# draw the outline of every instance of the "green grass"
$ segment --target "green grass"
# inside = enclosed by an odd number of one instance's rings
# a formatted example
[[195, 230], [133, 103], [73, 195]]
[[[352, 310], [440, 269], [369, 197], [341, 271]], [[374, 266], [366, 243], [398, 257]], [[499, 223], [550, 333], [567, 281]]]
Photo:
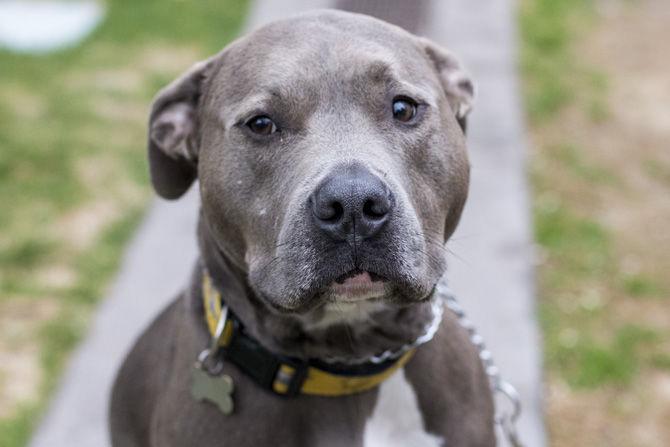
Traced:
[[[666, 292], [658, 281], [644, 273], [631, 275], [621, 272], [614, 236], [599, 218], [596, 190], [615, 187], [620, 191], [625, 187], [619, 176], [591, 160], [589, 149], [574, 142], [569, 130], [561, 128], [562, 112], [569, 108], [578, 116], [590, 120], [596, 126], [609, 116], [606, 105], [608, 78], [576, 57], [576, 47], [595, 19], [592, 0], [524, 0], [521, 7], [522, 63], [526, 108], [533, 130], [542, 136], [546, 127], [552, 130], [536, 150], [532, 166], [532, 179], [535, 190], [534, 207], [535, 238], [546, 258], [539, 270], [540, 294], [539, 314], [543, 330], [546, 365], [550, 373], [559, 377], [576, 390], [613, 386], [622, 387], [629, 386], [643, 368], [667, 369], [669, 357], [663, 351], [662, 337], [640, 321], [633, 324], [619, 324], [608, 303], [615, 299], [637, 300], [647, 297], [661, 297]], [[666, 170], [660, 163], [648, 161], [645, 166], [650, 175], [662, 181], [666, 178]], [[563, 136], [557, 129], [567, 130]]]
[[39, 410], [34, 404], [32, 405], [24, 405], [17, 409], [14, 417], [6, 419], [0, 419], [0, 447], [12, 447], [25, 445], [31, 434], [35, 423], [34, 419]]
[[584, 147], [580, 147], [574, 144], [568, 143], [563, 143], [550, 148], [552, 154], [562, 167], [570, 171], [576, 177], [581, 180], [584, 180], [590, 183], [598, 184], [617, 185], [619, 181], [615, 174], [587, 160], [589, 149]]
[[667, 293], [663, 286], [653, 279], [641, 274], [630, 274], [622, 276], [622, 287], [629, 296], [642, 298], [647, 297], [661, 297]]
[[650, 177], [655, 179], [661, 183], [666, 185], [670, 185], [670, 164], [665, 164], [658, 160], [643, 160], [643, 169]]
[[[39, 307], [41, 300], [58, 301], [57, 314], [42, 322], [33, 337], [39, 346], [44, 374], [37, 401], [20, 403], [11, 416], [0, 420], [0, 447], [16, 447], [25, 445], [70, 352], [85, 332], [90, 313], [117, 267], [124, 246], [140, 219], [147, 200], [151, 197], [145, 160], [146, 116], [151, 99], [157, 90], [195, 62], [219, 50], [237, 34], [247, 9], [247, 0], [201, 0], [196, 3], [176, 0], [107, 1], [108, 13], [104, 23], [79, 47], [48, 55], [30, 56], [0, 51], [0, 204], [0, 301], [31, 300]], [[89, 243], [78, 246], [71, 242], [92, 226], [85, 219], [82, 228], [73, 228], [70, 220], [88, 206], [104, 202], [114, 211], [98, 227]], [[65, 284], [55, 284], [43, 279], [42, 271], [57, 265], [73, 272], [73, 280]]]
[[611, 263], [611, 245], [610, 236], [605, 228], [596, 221], [583, 217], [578, 217], [563, 204], [555, 204], [549, 199], [538, 198], [535, 209], [535, 240], [551, 254], [551, 259], [556, 267], [547, 272], [548, 286], [555, 289], [565, 288], [577, 282], [589, 279], [598, 279], [610, 273], [612, 268]]
[[670, 372], [670, 354], [662, 353], [658, 352], [660, 353], [655, 353], [650, 357], [650, 361], [653, 366], [658, 369]]
[[571, 343], [559, 340], [551, 340], [555, 345], [549, 353], [548, 361], [551, 366], [560, 370], [568, 383], [577, 389], [585, 389], [596, 388], [604, 385], [625, 386], [629, 385], [640, 369], [642, 363], [646, 361], [647, 350], [654, 349], [659, 338], [659, 334], [643, 326], [627, 325], [616, 330], [609, 341], [595, 341], [587, 332], [583, 332]]
[[538, 122], [551, 118], [563, 107], [575, 99], [577, 94], [575, 87], [598, 78], [575, 62], [571, 46], [585, 22], [591, 19], [591, 0], [528, 0], [522, 3], [520, 21], [522, 40], [522, 67], [525, 77], [525, 91], [526, 109], [531, 121]]
[[[664, 436], [664, 419], [655, 415], [664, 402], [656, 379], [670, 371], [670, 333], [664, 322], [667, 310], [668, 289], [665, 246], [650, 247], [648, 235], [659, 230], [650, 217], [648, 225], [632, 213], [646, 215], [670, 184], [670, 170], [661, 145], [651, 142], [641, 150], [627, 150], [615, 139], [622, 138], [635, 127], [634, 120], [622, 123], [609, 90], [620, 91], [636, 80], [620, 72], [617, 61], [604, 61], [597, 68], [589, 57], [608, 45], [613, 48], [626, 40], [618, 26], [628, 13], [636, 17], [639, 5], [624, 5], [615, 13], [592, 0], [522, 0], [520, 12], [523, 91], [532, 145], [530, 166], [533, 189], [534, 237], [538, 247], [538, 315], [543, 334], [547, 426], [551, 445], [642, 445], [629, 428], [647, 426]], [[609, 428], [603, 432], [600, 421], [611, 421]], [[575, 411], [589, 413], [589, 418], [575, 417]]]

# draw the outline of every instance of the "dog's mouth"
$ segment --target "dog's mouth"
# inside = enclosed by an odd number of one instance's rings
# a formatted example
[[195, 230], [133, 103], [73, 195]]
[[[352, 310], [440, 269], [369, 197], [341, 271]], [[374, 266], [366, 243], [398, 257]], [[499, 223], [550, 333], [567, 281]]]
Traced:
[[347, 280], [363, 275], [367, 274], [371, 282], [380, 282], [387, 281], [387, 279], [381, 275], [370, 271], [366, 271], [358, 269], [354, 269], [344, 274], [335, 279], [335, 283], [340, 284], [344, 284]]
[[356, 269], [340, 276], [327, 287], [332, 300], [344, 302], [354, 302], [383, 297], [387, 292], [387, 278], [373, 272]]

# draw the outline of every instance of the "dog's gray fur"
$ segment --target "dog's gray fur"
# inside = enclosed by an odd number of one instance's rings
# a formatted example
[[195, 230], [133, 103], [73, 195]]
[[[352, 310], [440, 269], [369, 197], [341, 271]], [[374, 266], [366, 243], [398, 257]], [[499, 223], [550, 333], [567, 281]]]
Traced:
[[[209, 343], [202, 310], [200, 280], [206, 267], [227, 303], [254, 337], [274, 352], [304, 358], [332, 356], [359, 358], [397, 347], [418, 337], [432, 316], [429, 299], [436, 283], [445, 271], [444, 244], [455, 228], [467, 196], [469, 170], [462, 131], [458, 124], [471, 108], [473, 87], [457, 60], [448, 52], [401, 29], [367, 16], [324, 10], [273, 23], [230, 44], [221, 53], [197, 65], [158, 94], [150, 118], [149, 158], [153, 185], [160, 196], [178, 199], [198, 178], [202, 202], [198, 234], [201, 256], [190, 285], [140, 338], [119, 373], [112, 397], [111, 427], [113, 446], [362, 446], [363, 428], [377, 401], [377, 390], [340, 398], [302, 396], [286, 400], [261, 389], [232, 365], [225, 367], [236, 383], [235, 414], [226, 417], [212, 406], [194, 401], [189, 395], [190, 371], [197, 354]], [[434, 340], [420, 348], [404, 371], [416, 394], [426, 430], [444, 438], [447, 446], [494, 446], [491, 395], [476, 352], [455, 320], [447, 314]], [[323, 178], [337, 166], [360, 164], [383, 179], [394, 193], [396, 204], [386, 227], [374, 240], [335, 244], [314, 228], [307, 207], [308, 197]], [[362, 320], [320, 325], [333, 298], [326, 285], [353, 269], [374, 271], [388, 279], [385, 299]], [[415, 124], [397, 123], [391, 116], [391, 102], [396, 95], [407, 95], [422, 103]], [[244, 121], [257, 114], [271, 115], [282, 131], [261, 137], [248, 131]]]

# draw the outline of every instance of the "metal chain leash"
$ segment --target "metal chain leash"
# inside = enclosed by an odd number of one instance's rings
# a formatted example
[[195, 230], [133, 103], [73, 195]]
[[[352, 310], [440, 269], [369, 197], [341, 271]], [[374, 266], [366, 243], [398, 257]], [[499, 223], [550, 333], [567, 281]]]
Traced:
[[494, 362], [492, 354], [486, 347], [483, 337], [478, 333], [475, 326], [466, 316], [464, 310], [458, 302], [453, 292], [441, 281], [437, 290], [438, 298], [443, 299], [448, 309], [452, 311], [457, 317], [460, 325], [467, 331], [473, 344], [478, 350], [480, 359], [491, 384], [494, 399], [499, 395], [503, 397], [508, 401], [509, 407], [501, 410], [496, 402], [496, 413], [495, 421], [501, 428], [506, 438], [513, 447], [523, 447], [517, 431], [516, 424], [521, 414], [522, 408], [520, 397], [513, 385], [503, 379], [498, 368]]
[[389, 350], [375, 356], [360, 359], [340, 358], [326, 358], [326, 362], [332, 362], [348, 364], [355, 364], [367, 362], [380, 363], [389, 359], [398, 358], [406, 352], [431, 340], [436, 333], [442, 319], [444, 305], [455, 314], [459, 323], [468, 333], [471, 341], [478, 350], [480, 360], [489, 379], [494, 399], [499, 396], [504, 397], [507, 402], [507, 408], [500, 409], [497, 400], [495, 421], [500, 427], [512, 447], [523, 447], [516, 426], [518, 420], [521, 414], [522, 408], [520, 397], [513, 385], [503, 379], [498, 368], [495, 364], [492, 353], [487, 348], [483, 338], [477, 331], [472, 321], [468, 319], [463, 309], [443, 278], [438, 284], [436, 290], [436, 296], [433, 300], [432, 305], [433, 319], [426, 327], [424, 334], [413, 341], [395, 350]]
[[351, 359], [327, 358], [326, 361], [353, 364], [368, 362], [379, 363], [393, 358], [397, 358], [409, 350], [419, 346], [431, 340], [436, 333], [442, 319], [444, 305], [457, 316], [459, 324], [468, 332], [471, 341], [478, 350], [479, 356], [485, 371], [489, 379], [494, 399], [499, 396], [504, 397], [507, 402], [507, 408], [500, 409], [497, 400], [495, 421], [500, 427], [512, 447], [524, 447], [519, 437], [516, 425], [522, 411], [522, 407], [520, 397], [513, 385], [503, 379], [498, 368], [495, 364], [492, 353], [487, 348], [483, 338], [477, 331], [472, 321], [468, 319], [463, 309], [443, 278], [437, 285], [436, 296], [432, 303], [433, 319], [427, 326], [422, 336], [398, 349], [386, 351], [376, 356], [359, 359]]

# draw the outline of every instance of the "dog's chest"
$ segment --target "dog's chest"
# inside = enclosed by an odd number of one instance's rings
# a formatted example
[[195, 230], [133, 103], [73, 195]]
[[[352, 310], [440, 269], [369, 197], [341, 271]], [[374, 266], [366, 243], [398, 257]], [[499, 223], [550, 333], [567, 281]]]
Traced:
[[427, 447], [444, 447], [444, 441], [441, 437], [427, 432], [424, 427], [423, 417], [420, 410], [416, 394], [412, 386], [407, 380], [403, 368], [383, 383], [380, 387], [378, 398], [372, 414], [366, 422], [364, 433], [364, 447], [397, 447], [404, 446]]

